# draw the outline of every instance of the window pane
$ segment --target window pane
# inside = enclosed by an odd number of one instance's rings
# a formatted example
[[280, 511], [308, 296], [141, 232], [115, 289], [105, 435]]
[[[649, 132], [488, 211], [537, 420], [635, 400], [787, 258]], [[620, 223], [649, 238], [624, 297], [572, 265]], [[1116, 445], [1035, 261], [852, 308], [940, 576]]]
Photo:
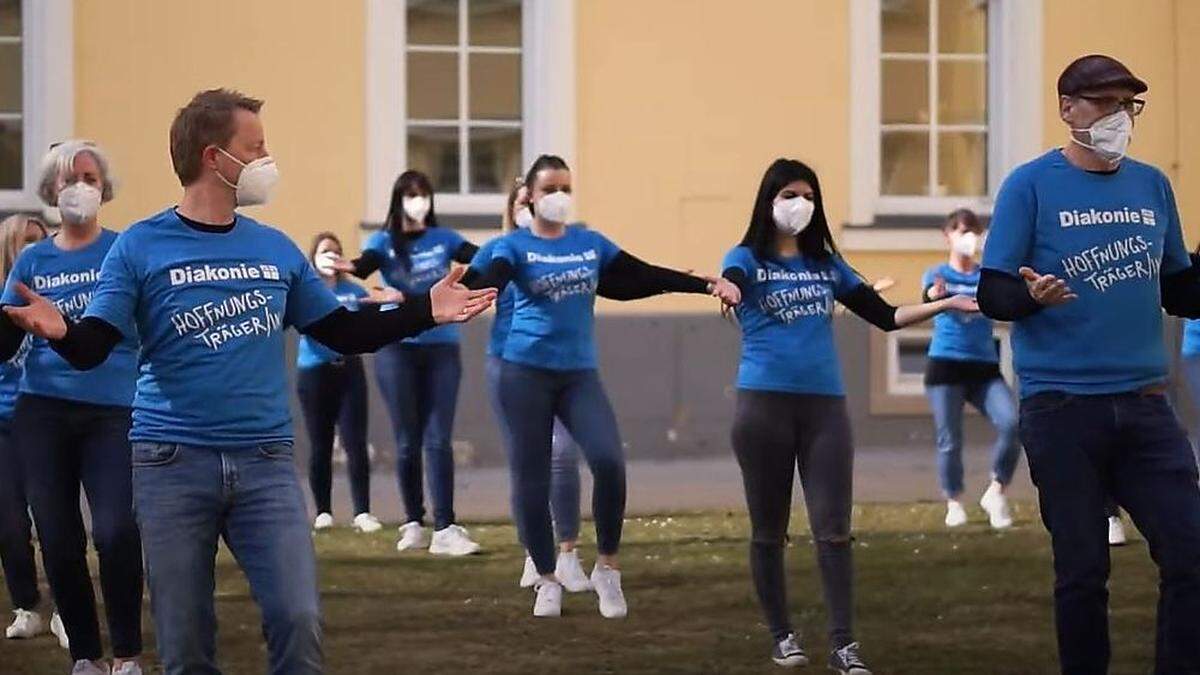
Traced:
[[956, 61], [941, 61], [938, 65], [939, 124], [986, 124], [987, 89], [986, 72], [986, 64], [982, 62]]
[[929, 0], [881, 0], [882, 30], [882, 52], [906, 52], [927, 53], [929, 49]]
[[469, 32], [469, 44], [476, 46], [490, 46], [521, 47], [521, 0], [470, 0], [468, 28]]
[[5, 36], [22, 36], [21, 4], [21, 0], [0, 0], [0, 35]]
[[469, 136], [471, 188], [473, 193], [502, 193], [511, 183], [513, 177], [522, 173], [522, 138], [520, 129], [472, 127]]
[[409, 119], [455, 119], [459, 118], [458, 59], [457, 54], [429, 53], [409, 52], [407, 60], [407, 102]]
[[943, 53], [968, 53], [979, 54], [986, 53], [987, 43], [987, 2], [982, 0], [938, 0], [938, 52]]
[[22, 123], [18, 121], [0, 121], [0, 189], [23, 189], [23, 152], [22, 148], [23, 142]]
[[881, 156], [881, 195], [928, 195], [929, 169], [929, 136], [927, 132], [886, 132], [882, 135]]
[[979, 132], [946, 132], [939, 134], [938, 161], [938, 172], [940, 183], [936, 192], [940, 196], [977, 196], [987, 194], [986, 175], [986, 134]]
[[930, 340], [913, 337], [906, 337], [899, 340], [897, 345], [899, 373], [903, 375], [922, 375], [925, 371]]
[[470, 118], [488, 120], [519, 120], [521, 116], [521, 56], [514, 54], [471, 54], [469, 58]]
[[459, 131], [457, 127], [432, 127], [410, 126], [408, 132], [408, 166], [429, 176], [436, 192], [457, 192], [461, 190], [459, 178], [460, 172]]
[[459, 5], [458, 0], [408, 0], [407, 19], [407, 44], [412, 45], [459, 45], [458, 11]]
[[929, 105], [929, 82], [928, 61], [896, 61], [884, 60], [881, 65], [882, 108], [881, 119], [884, 124], [893, 123], [907, 123], [926, 124], [930, 123]]

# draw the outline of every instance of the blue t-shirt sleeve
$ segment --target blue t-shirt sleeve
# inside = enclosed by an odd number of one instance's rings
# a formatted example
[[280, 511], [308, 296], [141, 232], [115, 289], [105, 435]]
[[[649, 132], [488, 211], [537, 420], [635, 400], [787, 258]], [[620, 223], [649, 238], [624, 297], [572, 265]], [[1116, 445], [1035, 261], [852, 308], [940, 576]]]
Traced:
[[469, 264], [470, 269], [478, 273], [483, 273], [491, 262], [498, 239], [494, 238], [485, 243], [478, 250]]
[[1160, 173], [1159, 175], [1164, 193], [1167, 221], [1165, 226], [1161, 274], [1171, 274], [1189, 268], [1191, 263], [1183, 237], [1182, 228], [1174, 194], [1168, 178]]
[[600, 262], [600, 268], [602, 269], [612, 262], [621, 251], [617, 245], [603, 235], [593, 230], [589, 230], [595, 239]]
[[924, 289], [929, 287], [935, 283], [939, 268], [935, 267], [931, 267], [926, 269], [922, 276], [921, 283], [921, 288]]
[[[983, 267], [1000, 271], [1016, 276], [1020, 267], [1027, 265], [1032, 249], [1037, 217], [1037, 202], [1032, 183], [1019, 168], [1005, 180], [1000, 189], [996, 199], [984, 248], [982, 260]], [[1043, 274], [1047, 270], [1037, 270]]]
[[753, 263], [751, 253], [746, 249], [740, 246], [734, 248], [727, 252], [722, 261], [721, 266], [721, 271], [733, 268], [740, 270], [749, 277], [754, 273], [755, 266]]
[[15, 286], [17, 282], [29, 284], [28, 274], [29, 262], [30, 257], [27, 250], [24, 254], [20, 255], [14, 265], [5, 283], [3, 294], [0, 298], [0, 305], [14, 305], [23, 306], [26, 304], [24, 300], [17, 292]]
[[284, 323], [302, 329], [338, 309], [340, 304], [335, 295], [320, 278], [299, 249], [290, 240], [286, 240], [284, 256], [288, 263], [285, 268], [291, 271], [285, 310]]
[[363, 298], [369, 296], [369, 292], [365, 288], [358, 284], [350, 282], [350, 286], [351, 284], [353, 294], [358, 298]]
[[136, 234], [127, 233], [119, 235], [104, 258], [92, 299], [84, 313], [84, 317], [96, 317], [116, 328], [127, 338], [135, 337], [136, 315], [142, 287], [142, 277], [138, 270], [136, 254]]
[[515, 267], [518, 263], [520, 258], [517, 247], [511, 237], [506, 236], [497, 241], [490, 260], [494, 260], [501, 259], [506, 260]]
[[837, 273], [837, 280], [834, 287], [835, 298], [840, 298], [844, 297], [857, 288], [865, 283], [859, 275], [844, 259], [837, 255], [832, 255], [832, 264]]
[[389, 241], [389, 234], [385, 231], [378, 231], [369, 236], [363, 248], [364, 251], [373, 251], [386, 256], [390, 246]]

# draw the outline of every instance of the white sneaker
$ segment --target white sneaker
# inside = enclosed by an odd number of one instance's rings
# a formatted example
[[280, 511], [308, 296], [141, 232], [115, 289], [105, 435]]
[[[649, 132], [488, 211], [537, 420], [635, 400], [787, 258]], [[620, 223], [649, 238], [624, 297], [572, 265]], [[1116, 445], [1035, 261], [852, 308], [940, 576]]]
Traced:
[[1003, 493], [1000, 484], [993, 481], [981, 498], [979, 504], [988, 513], [990, 525], [994, 529], [1005, 529], [1012, 526], [1013, 521], [1007, 498]]
[[568, 592], [575, 593], [583, 592], [592, 590], [592, 585], [582, 567], [577, 550], [566, 552], [560, 552], [557, 557], [555, 574], [559, 581]]
[[72, 675], [110, 675], [111, 671], [106, 664], [98, 665], [94, 662], [89, 660], [79, 660], [74, 663], [72, 671]]
[[425, 548], [427, 545], [425, 538], [424, 528], [417, 521], [411, 521], [399, 527], [400, 539], [396, 546], [398, 551], [412, 550]]
[[378, 519], [368, 512], [364, 512], [355, 516], [352, 523], [354, 529], [361, 533], [372, 533], [380, 530], [383, 526]]
[[621, 575], [620, 571], [609, 566], [597, 563], [591, 575], [591, 583], [599, 598], [599, 611], [603, 617], [611, 619], [625, 618], [627, 614], [627, 605], [621, 586]]
[[1108, 544], [1111, 546], [1124, 546], [1127, 542], [1127, 538], [1122, 520], [1119, 516], [1112, 516], [1108, 518]]
[[9, 639], [27, 639], [35, 637], [45, 632], [46, 628], [44, 621], [38, 613], [22, 609], [17, 609], [13, 612], [15, 617], [11, 625], [6, 628], [5, 637]]
[[131, 660], [123, 662], [121, 666], [112, 670], [112, 675], [142, 675], [142, 670], [139, 663]]
[[522, 574], [518, 585], [522, 588], [530, 588], [535, 586], [540, 575], [537, 572], [536, 567], [533, 562], [531, 557], [526, 555]]
[[958, 527], [966, 524], [968, 521], [967, 515], [960, 501], [952, 499], [947, 501], [947, 510], [944, 523], [948, 527]]
[[50, 622], [50, 631], [58, 640], [60, 647], [65, 650], [69, 650], [69, 639], [59, 614], [55, 611]]
[[542, 580], [540, 576], [535, 585], [536, 595], [533, 610], [533, 616], [540, 618], [549, 618], [561, 616], [562, 597], [563, 589], [560, 583]]
[[313, 530], [322, 530], [331, 528], [334, 524], [333, 516], [329, 513], [320, 513], [315, 519], [313, 525]]
[[463, 556], [477, 553], [480, 549], [480, 545], [469, 538], [467, 530], [460, 525], [450, 525], [434, 532], [429, 548], [430, 554], [453, 556]]

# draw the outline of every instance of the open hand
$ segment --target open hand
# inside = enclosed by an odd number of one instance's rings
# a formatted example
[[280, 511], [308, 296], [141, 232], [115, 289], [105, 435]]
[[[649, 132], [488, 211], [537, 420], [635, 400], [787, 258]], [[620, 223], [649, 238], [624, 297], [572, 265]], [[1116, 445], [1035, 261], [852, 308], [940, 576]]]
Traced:
[[935, 278], [933, 283], [927, 292], [927, 294], [930, 300], [937, 300], [946, 297], [947, 293], [945, 278], [939, 275], [935, 277]]
[[467, 269], [465, 266], [456, 266], [430, 289], [430, 295], [432, 314], [436, 323], [466, 322], [490, 307], [496, 298], [497, 292], [495, 288], [472, 290], [461, 284], [461, 280]]
[[976, 300], [974, 297], [966, 295], [956, 295], [946, 299], [947, 309], [970, 313], [974, 312], [976, 313], [980, 311]]
[[362, 299], [361, 302], [373, 304], [402, 304], [405, 300], [405, 295], [399, 290], [392, 288], [373, 287], [369, 291], [368, 297]]
[[1032, 298], [1043, 306], [1054, 306], [1063, 304], [1077, 298], [1065, 281], [1053, 275], [1042, 275], [1031, 268], [1022, 266], [1019, 270], [1019, 274], [1026, 283]]
[[719, 298], [725, 305], [734, 306], [741, 302], [741, 292], [739, 288], [729, 280], [722, 277], [702, 277], [709, 283], [709, 293], [713, 296]]
[[7, 305], [2, 309], [16, 325], [28, 333], [50, 340], [58, 340], [63, 338], [67, 331], [66, 320], [55, 305], [30, 289], [25, 284], [17, 282], [14, 289], [28, 304], [22, 307]]

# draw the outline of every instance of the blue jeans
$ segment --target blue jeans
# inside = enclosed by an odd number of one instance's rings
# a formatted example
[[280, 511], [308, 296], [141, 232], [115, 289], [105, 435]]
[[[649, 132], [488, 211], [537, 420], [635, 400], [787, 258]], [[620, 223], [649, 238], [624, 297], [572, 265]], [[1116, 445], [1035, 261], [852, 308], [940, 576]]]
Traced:
[[274, 443], [236, 449], [135, 442], [133, 446], [134, 509], [142, 533], [159, 655], [167, 675], [219, 673], [215, 654], [214, 567], [219, 537], [223, 539], [247, 577], [252, 595], [261, 609], [271, 674], [322, 673], [321, 627], [314, 551], [304, 498], [294, 469], [291, 443]]
[[552, 438], [555, 418], [559, 418], [579, 445], [593, 475], [594, 482], [592, 507], [596, 530], [598, 553], [611, 556], [618, 551], [625, 510], [626, 480], [623, 451], [614, 413], [595, 369], [561, 371], [532, 367], [505, 361], [500, 366], [499, 389], [504, 393], [499, 402], [511, 474], [513, 511], [519, 535], [540, 574], [551, 574], [555, 566], [555, 545], [550, 509]]
[[1021, 401], [1021, 435], [1038, 492], [1043, 523], [1051, 534], [1055, 576], [1055, 618], [1062, 673], [1081, 674], [1107, 673], [1110, 652], [1107, 619], [1107, 584], [1110, 566], [1105, 517], [1109, 495], [1125, 510], [1145, 537], [1160, 577], [1156, 640], [1156, 673], [1200, 673], [1200, 489], [1197, 485], [1197, 468], [1187, 436], [1164, 395], [1141, 393], [1087, 396], [1048, 392], [1031, 396]]
[[964, 404], [968, 403], [988, 417], [997, 434], [991, 453], [993, 479], [1007, 486], [1011, 481], [1020, 456], [1016, 402], [1012, 392], [1002, 378], [995, 378], [985, 382], [950, 385], [928, 385], [926, 391], [934, 417], [938, 472], [940, 485], [945, 498], [957, 498], [963, 491], [962, 433]]
[[455, 523], [454, 502], [454, 463], [451, 443], [461, 372], [460, 350], [458, 344], [409, 344], [398, 342], [385, 346], [376, 353], [375, 365], [378, 384], [391, 419], [397, 451], [397, 478], [408, 521], [423, 522], [425, 514], [422, 474], [422, 449], [428, 461], [426, 469], [434, 515], [434, 527], [439, 530]]
[[[580, 526], [580, 501], [579, 447], [559, 418], [555, 418], [552, 442], [550, 499], [551, 511], [557, 542], [574, 542], [578, 537]], [[504, 415], [500, 405], [502, 394], [499, 383], [502, 359], [490, 355], [486, 360], [485, 371], [489, 400], [501, 428], [505, 429]]]
[[101, 659], [103, 652], [94, 591], [87, 558], [88, 539], [80, 507], [81, 486], [91, 511], [91, 539], [98, 556], [100, 584], [114, 657], [127, 658], [142, 653], [141, 611], [143, 596], [142, 548], [133, 512], [129, 441], [130, 409], [23, 394], [17, 398], [13, 424], [13, 440], [22, 459], [26, 487], [50, 588], [69, 640], [72, 659]]

